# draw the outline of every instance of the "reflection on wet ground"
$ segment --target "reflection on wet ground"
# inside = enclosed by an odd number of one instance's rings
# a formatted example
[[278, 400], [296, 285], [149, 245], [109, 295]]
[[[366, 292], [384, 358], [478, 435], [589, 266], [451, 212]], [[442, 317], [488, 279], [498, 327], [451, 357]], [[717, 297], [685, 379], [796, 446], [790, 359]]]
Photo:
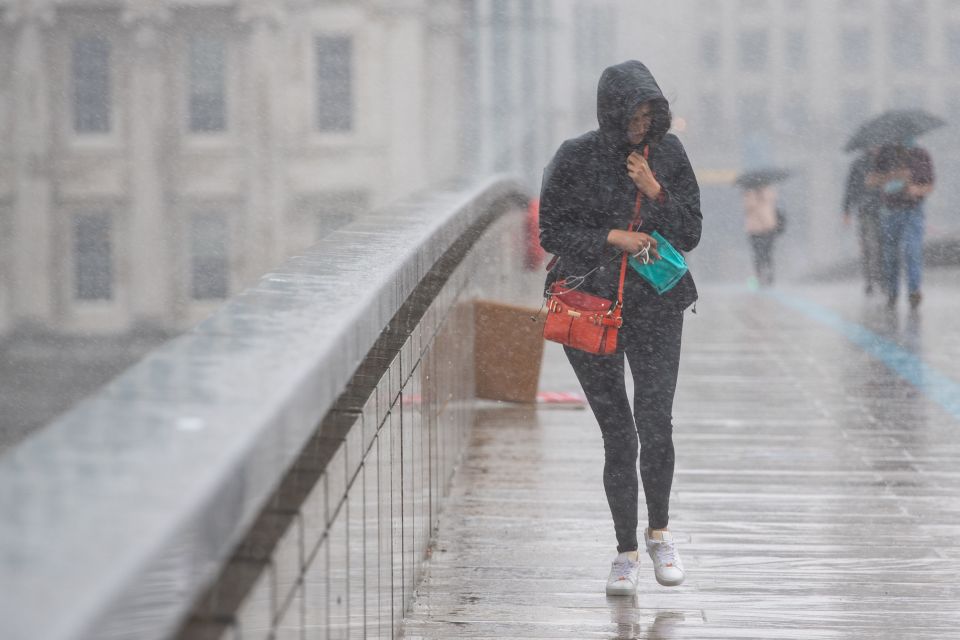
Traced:
[[[406, 638], [944, 638], [960, 636], [960, 418], [941, 392], [960, 382], [959, 282], [952, 275], [931, 276], [921, 311], [888, 310], [881, 298], [861, 299], [855, 283], [780, 290], [774, 294], [705, 287], [696, 317], [688, 315], [675, 416], [677, 463], [670, 524], [681, 544], [689, 580], [678, 589], [657, 586], [649, 560], [644, 555], [639, 593], [635, 598], [607, 598], [602, 589], [615, 544], [601, 484], [602, 450], [598, 429], [589, 411], [495, 407], [484, 410], [441, 523], [436, 546], [406, 628]], [[562, 352], [550, 347], [541, 386], [550, 390], [577, 389]]]

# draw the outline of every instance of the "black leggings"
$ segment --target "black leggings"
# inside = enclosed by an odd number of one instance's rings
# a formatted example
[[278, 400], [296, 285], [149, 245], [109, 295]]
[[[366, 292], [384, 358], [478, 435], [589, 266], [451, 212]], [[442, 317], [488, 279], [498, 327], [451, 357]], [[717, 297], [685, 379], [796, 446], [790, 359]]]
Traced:
[[774, 279], [773, 252], [774, 241], [776, 237], [775, 232], [762, 235], [751, 235], [749, 236], [753, 252], [756, 276], [760, 284], [767, 285], [772, 284]]
[[[605, 454], [603, 481], [615, 528], [619, 552], [637, 550], [638, 502], [637, 458], [639, 441], [640, 474], [646, 499], [649, 527], [655, 529], [666, 528], [675, 457], [672, 439], [672, 408], [678, 372], [683, 318], [682, 312], [657, 313], [656, 318], [628, 317], [629, 309], [625, 309], [625, 323], [618, 337], [619, 353], [611, 356], [597, 356], [565, 347], [565, 352], [581, 384], [602, 432]], [[632, 416], [625, 387], [624, 352], [629, 362], [634, 381], [634, 408]]]

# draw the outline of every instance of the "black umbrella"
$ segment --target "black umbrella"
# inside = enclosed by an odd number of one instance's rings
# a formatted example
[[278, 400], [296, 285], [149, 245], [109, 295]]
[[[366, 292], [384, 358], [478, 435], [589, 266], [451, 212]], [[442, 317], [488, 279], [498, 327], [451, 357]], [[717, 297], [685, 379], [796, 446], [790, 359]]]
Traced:
[[925, 111], [917, 109], [901, 109], [888, 111], [862, 124], [857, 131], [848, 141], [845, 147], [845, 151], [849, 152], [874, 146], [901, 142], [947, 124], [944, 120]]
[[790, 171], [780, 168], [763, 168], [742, 173], [735, 179], [735, 183], [740, 187], [746, 189], [757, 188], [776, 183], [784, 180], [790, 176]]

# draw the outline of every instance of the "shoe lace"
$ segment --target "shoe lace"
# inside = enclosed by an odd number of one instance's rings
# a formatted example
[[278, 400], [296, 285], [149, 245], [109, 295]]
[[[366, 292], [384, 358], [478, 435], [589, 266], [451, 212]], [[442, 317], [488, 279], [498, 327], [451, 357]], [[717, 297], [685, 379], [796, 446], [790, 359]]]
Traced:
[[615, 560], [613, 564], [614, 571], [617, 579], [623, 579], [629, 577], [633, 568], [636, 563], [628, 559], [623, 560]]
[[675, 565], [677, 562], [677, 555], [675, 546], [671, 543], [667, 542], [661, 542], [655, 545], [655, 554], [656, 552], [658, 562], [663, 565]]

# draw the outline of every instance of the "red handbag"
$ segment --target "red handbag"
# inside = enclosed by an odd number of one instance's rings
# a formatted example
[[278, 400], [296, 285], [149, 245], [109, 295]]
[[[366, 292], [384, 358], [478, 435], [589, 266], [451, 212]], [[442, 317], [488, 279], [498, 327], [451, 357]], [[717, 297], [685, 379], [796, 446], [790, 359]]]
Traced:
[[544, 326], [544, 338], [579, 350], [598, 355], [610, 355], [616, 352], [618, 332], [622, 324], [622, 294], [626, 270], [627, 258], [625, 253], [622, 259], [618, 295], [616, 302], [573, 289], [566, 286], [566, 280], [557, 281], [550, 286], [546, 320]]

